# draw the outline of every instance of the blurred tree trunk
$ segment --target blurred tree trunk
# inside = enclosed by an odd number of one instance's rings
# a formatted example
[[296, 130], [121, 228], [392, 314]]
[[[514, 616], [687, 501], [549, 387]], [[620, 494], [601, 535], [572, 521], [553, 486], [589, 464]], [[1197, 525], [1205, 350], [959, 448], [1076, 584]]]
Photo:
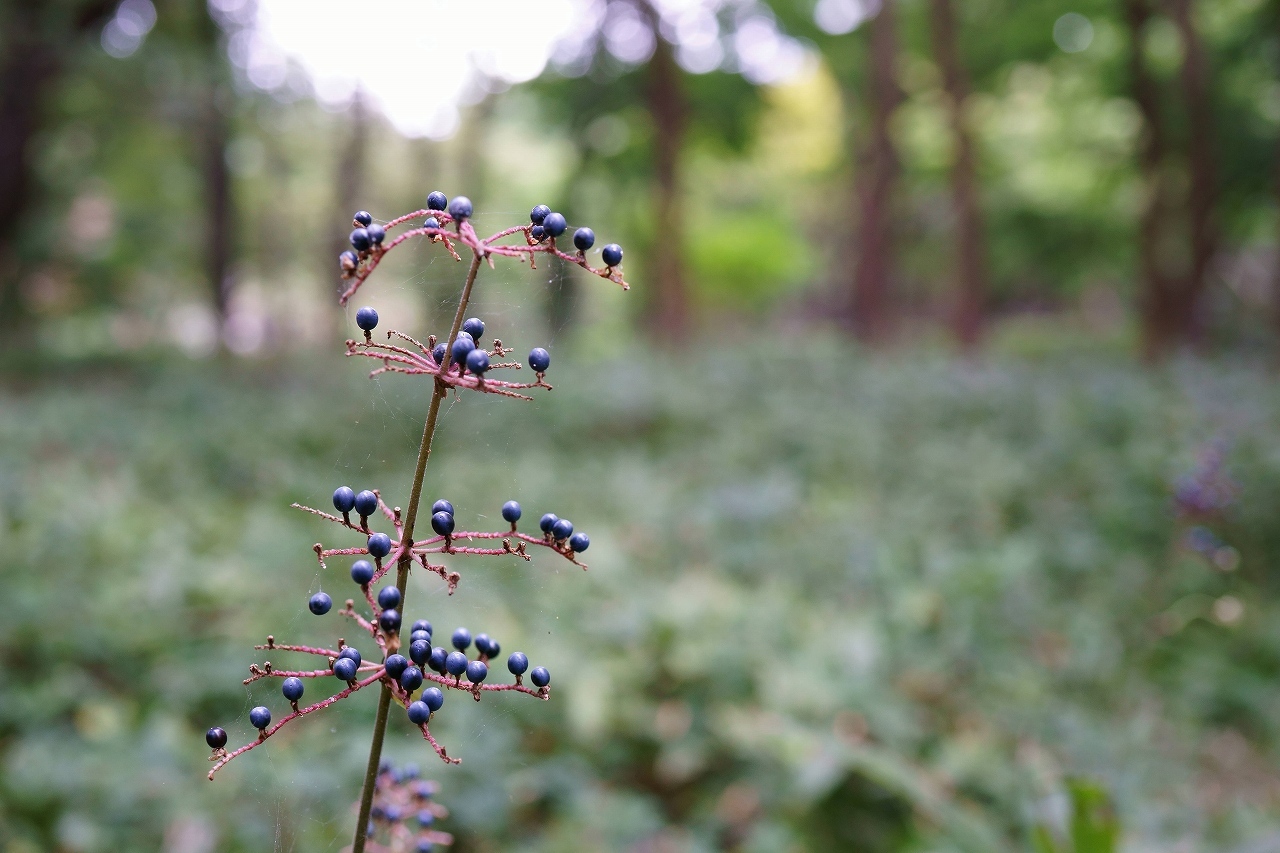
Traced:
[[931, 0], [931, 29], [936, 57], [942, 72], [944, 86], [948, 95], [951, 128], [953, 139], [952, 189], [957, 223], [956, 233], [958, 268], [957, 298], [953, 316], [954, 333], [965, 350], [972, 350], [979, 343], [983, 328], [988, 275], [986, 263], [984, 224], [979, 199], [974, 146], [968, 117], [969, 79], [959, 56], [957, 25], [951, 0]]
[[103, 23], [115, 9], [114, 0], [65, 6], [10, 4], [0, 23], [0, 50], [4, 51], [0, 64], [0, 327], [12, 329], [21, 325], [26, 313], [19, 288], [23, 270], [16, 246], [23, 221], [31, 206], [33, 185], [31, 141], [43, 124], [43, 108], [65, 65], [65, 55], [80, 39]]
[[[360, 194], [366, 182], [366, 156], [368, 144], [368, 112], [366, 100], [362, 91], [357, 89], [347, 114], [349, 133], [336, 161], [334, 209], [331, 218], [332, 225], [329, 238], [331, 250], [325, 259], [326, 267], [324, 298], [325, 307], [336, 305], [336, 294], [347, 285], [339, 276], [338, 254], [350, 248], [349, 235], [355, 226], [352, 217], [360, 208]], [[415, 207], [425, 207], [425, 192], [421, 192]], [[327, 310], [325, 316], [333, 316]]]
[[205, 51], [206, 75], [202, 114], [196, 125], [199, 141], [204, 188], [205, 212], [205, 266], [213, 304], [221, 336], [227, 317], [234, 284], [232, 274], [234, 219], [234, 203], [227, 153], [231, 132], [229, 112], [233, 98], [227, 78], [227, 59], [222, 49], [220, 28], [206, 9], [201, 25], [201, 37]]
[[854, 178], [856, 214], [854, 245], [856, 252], [845, 319], [862, 341], [874, 343], [887, 339], [890, 325], [889, 302], [894, 272], [892, 207], [900, 166], [891, 134], [891, 118], [904, 97], [897, 76], [898, 41], [893, 0], [884, 0], [879, 12], [869, 24], [870, 46], [868, 53], [870, 128], [861, 152], [853, 158], [860, 166]]
[[683, 264], [683, 216], [679, 160], [685, 137], [687, 108], [679, 69], [671, 47], [659, 33], [657, 10], [645, 3], [656, 43], [655, 53], [647, 65], [647, 105], [654, 124], [654, 206], [657, 229], [652, 249], [651, 269], [653, 294], [648, 307], [648, 326], [657, 336], [674, 340], [683, 339], [689, 331], [690, 309]]

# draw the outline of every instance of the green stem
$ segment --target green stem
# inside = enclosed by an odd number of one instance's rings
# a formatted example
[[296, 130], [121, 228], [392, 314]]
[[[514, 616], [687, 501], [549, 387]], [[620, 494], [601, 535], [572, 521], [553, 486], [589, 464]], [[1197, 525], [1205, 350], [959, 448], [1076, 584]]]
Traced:
[[[392, 695], [390, 685], [383, 681], [363, 786], [356, 828], [351, 853], [364, 853], [367, 831]], [[437, 378], [434, 388], [421, 442], [402, 534], [401, 542], [412, 543], [426, 469], [437, 424], [441, 403], [449, 387]], [[441, 372], [447, 371], [451, 363], [452, 346], [461, 327], [473, 287], [483, 256], [476, 252], [471, 264], [448, 338]], [[401, 594], [401, 612], [403, 615], [409, 569], [412, 561], [411, 549], [406, 549], [397, 564], [397, 587]]]

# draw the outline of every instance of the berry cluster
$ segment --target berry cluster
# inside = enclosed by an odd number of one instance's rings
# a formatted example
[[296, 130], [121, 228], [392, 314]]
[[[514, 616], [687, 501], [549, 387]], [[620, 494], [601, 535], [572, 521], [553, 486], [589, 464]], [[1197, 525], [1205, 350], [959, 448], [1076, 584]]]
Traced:
[[[559, 249], [556, 240], [566, 233], [568, 226], [565, 216], [540, 203], [530, 211], [530, 224], [505, 229], [485, 238], [479, 238], [469, 222], [474, 212], [473, 203], [463, 195], [449, 200], [441, 191], [433, 191], [427, 197], [427, 207], [396, 218], [383, 225], [376, 224], [368, 212], [359, 210], [353, 219], [354, 230], [350, 234], [351, 249], [339, 254], [339, 267], [342, 277], [350, 282], [340, 297], [340, 303], [345, 305], [376, 267], [385, 254], [412, 236], [425, 236], [433, 243], [441, 243], [455, 260], [461, 260], [455, 244], [467, 247], [491, 263], [495, 255], [527, 260], [536, 269], [536, 253], [545, 253], [581, 267], [591, 273], [615, 282], [625, 289], [629, 288], [618, 269], [622, 263], [623, 249], [616, 243], [607, 244], [601, 250], [602, 268], [591, 267], [585, 255], [595, 244], [595, 232], [589, 227], [578, 227], [571, 236], [576, 253], [570, 254]], [[408, 229], [387, 243], [388, 231], [418, 217], [425, 217], [421, 226]], [[523, 234], [524, 244], [498, 242], [517, 234]]]
[[434, 829], [436, 822], [448, 816], [448, 810], [433, 799], [438, 790], [437, 783], [420, 779], [417, 767], [412, 764], [398, 770], [388, 761], [383, 760], [375, 780], [374, 798], [366, 830], [368, 839], [365, 849], [377, 853], [430, 853], [438, 847], [449, 847], [454, 840], [451, 834]]

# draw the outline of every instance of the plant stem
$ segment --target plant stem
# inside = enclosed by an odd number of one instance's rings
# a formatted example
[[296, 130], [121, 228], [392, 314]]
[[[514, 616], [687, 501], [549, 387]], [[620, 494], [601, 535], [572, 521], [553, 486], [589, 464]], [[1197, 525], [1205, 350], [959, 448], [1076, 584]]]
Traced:
[[[397, 587], [401, 594], [401, 612], [403, 615], [409, 569], [412, 561], [411, 548], [426, 468], [437, 423], [441, 403], [449, 387], [437, 378], [434, 388], [420, 446], [403, 529], [401, 542], [409, 544], [397, 564]], [[391, 689], [385, 681], [382, 686], [362, 792], [352, 853], [364, 853], [367, 831], [392, 695]], [[446, 372], [450, 368], [452, 347], [462, 324], [482, 258], [480, 252], [475, 252], [462, 292], [448, 338], [441, 373]]]

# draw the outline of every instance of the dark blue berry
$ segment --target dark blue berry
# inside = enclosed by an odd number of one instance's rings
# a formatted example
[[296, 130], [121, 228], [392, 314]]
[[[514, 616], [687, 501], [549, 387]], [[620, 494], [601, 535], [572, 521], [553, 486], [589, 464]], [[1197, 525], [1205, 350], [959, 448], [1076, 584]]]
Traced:
[[372, 331], [378, 324], [379, 320], [379, 316], [376, 310], [368, 305], [359, 309], [356, 314], [356, 323], [359, 328], [365, 331]]
[[448, 200], [445, 194], [439, 191], [433, 191], [427, 197], [427, 208], [433, 210], [445, 210], [448, 204]]
[[489, 636], [483, 632], [474, 636], [474, 644], [477, 652], [483, 655], [491, 657], [492, 656], [489, 650], [489, 646], [491, 641]]
[[432, 624], [427, 620], [421, 619], [415, 621], [412, 625], [411, 629], [413, 632], [424, 631], [429, 635], [432, 633]]
[[622, 261], [623, 255], [623, 249], [617, 244], [609, 244], [602, 248], [602, 259], [607, 266], [611, 267], [619, 265]]
[[430, 641], [425, 639], [418, 639], [411, 642], [409, 649], [410, 657], [413, 661], [421, 666], [427, 665], [431, 652], [431, 648]]
[[454, 508], [450, 501], [443, 499], [438, 499], [432, 506], [432, 514], [443, 512], [453, 515], [455, 512]]
[[379, 624], [385, 633], [393, 633], [399, 630], [401, 623], [401, 617], [398, 611], [393, 609], [383, 611], [379, 618]]
[[501, 511], [503, 519], [513, 524], [518, 521], [523, 513], [519, 502], [512, 500], [503, 504]]
[[343, 657], [336, 660], [333, 665], [333, 669], [334, 675], [344, 682], [349, 682], [355, 679], [358, 667], [358, 663], [350, 658]]
[[557, 237], [564, 233], [567, 228], [567, 222], [564, 216], [557, 212], [552, 212], [547, 215], [542, 222], [542, 226], [549, 235], [553, 237]]
[[421, 630], [412, 630], [410, 633], [410, 643], [416, 642], [420, 640], [430, 643], [431, 637], [430, 632]]
[[443, 365], [447, 350], [447, 345], [444, 343], [439, 343], [432, 349], [432, 357], [437, 366]]
[[510, 672], [515, 675], [521, 675], [528, 669], [529, 663], [527, 656], [521, 652], [514, 652], [509, 656], [507, 664]]
[[434, 853], [434, 843], [428, 839], [420, 839], [417, 843], [415, 850], [415, 853]]
[[374, 573], [374, 566], [365, 560], [356, 560], [351, 567], [351, 577], [353, 581], [362, 586], [366, 585], [372, 581]]
[[474, 374], [481, 375], [489, 370], [490, 364], [489, 354], [484, 349], [473, 349], [467, 354], [465, 363], [468, 370]]
[[373, 245], [379, 245], [383, 242], [386, 233], [384, 226], [377, 224], [371, 224], [365, 228]]
[[420, 726], [428, 722], [431, 713], [427, 705], [421, 701], [415, 701], [410, 704], [407, 710], [407, 714], [411, 723], [415, 725]]
[[551, 209], [546, 204], [539, 204], [532, 208], [530, 215], [531, 222], [535, 225], [541, 225], [547, 216], [551, 213]]
[[593, 230], [587, 227], [581, 227], [576, 230], [573, 237], [574, 246], [584, 252], [592, 247], [595, 241], [595, 236]]
[[551, 531], [555, 539], [560, 540], [568, 538], [573, 532], [573, 524], [568, 520], [563, 518], [556, 521], [553, 526]]
[[361, 252], [366, 251], [370, 248], [371, 244], [369, 233], [365, 228], [361, 227], [353, 230], [350, 234], [349, 238], [352, 245], [356, 250]]
[[447, 650], [442, 647], [433, 647], [427, 662], [427, 666], [434, 671], [444, 674], [445, 670], [445, 664], [448, 654]]
[[383, 533], [374, 533], [368, 537], [367, 546], [370, 554], [376, 558], [386, 557], [391, 551], [391, 542], [388, 536]]
[[335, 508], [339, 511], [344, 513], [349, 512], [354, 508], [355, 502], [355, 493], [350, 487], [342, 486], [334, 491], [332, 500]]
[[323, 592], [318, 592], [310, 598], [308, 606], [311, 612], [316, 615], [324, 615], [332, 608], [332, 600], [330, 596]]
[[304, 683], [300, 678], [294, 677], [290, 677], [285, 679], [282, 685], [282, 692], [286, 699], [292, 702], [298, 701], [302, 696], [304, 692]]
[[473, 215], [473, 206], [470, 200], [464, 196], [458, 196], [450, 200], [448, 207], [449, 214], [456, 220], [468, 218]]
[[453, 515], [446, 512], [435, 512], [431, 518], [431, 524], [433, 529], [438, 535], [447, 536], [451, 534], [454, 529], [455, 523]]
[[378, 593], [377, 600], [380, 608], [385, 610], [398, 608], [403, 597], [397, 587], [389, 585], [383, 587]]
[[388, 674], [394, 679], [399, 679], [409, 665], [409, 661], [403, 656], [399, 654], [393, 654], [388, 656], [384, 662], [384, 666]]
[[483, 661], [475, 660], [468, 663], [466, 669], [467, 679], [474, 684], [482, 683], [487, 676], [488, 672], [488, 667]]
[[372, 223], [373, 219], [370, 213], [361, 209], [355, 213], [353, 217], [353, 222], [362, 227], [366, 227]]
[[590, 542], [589, 538], [585, 533], [579, 532], [573, 534], [569, 539], [569, 545], [570, 549], [576, 552], [582, 552], [588, 549]]
[[384, 812], [385, 819], [390, 822], [399, 822], [402, 818], [402, 813], [399, 807], [391, 805], [393, 806], [386, 806]]
[[548, 368], [550, 363], [550, 356], [546, 349], [540, 347], [536, 347], [530, 351], [528, 362], [529, 366], [537, 373], [545, 372]]
[[465, 654], [460, 651], [450, 652], [445, 661], [445, 670], [450, 674], [455, 676], [460, 675], [466, 671], [468, 660]]
[[440, 229], [440, 222], [436, 217], [430, 216], [424, 221], [423, 226], [425, 228], [436, 229]]
[[530, 678], [533, 684], [538, 687], [543, 687], [549, 685], [551, 678], [549, 672], [545, 667], [536, 667], [531, 671]]
[[470, 632], [464, 627], [459, 627], [453, 634], [451, 640], [453, 646], [460, 651], [464, 651], [471, 645], [472, 639]]
[[546, 235], [545, 228], [540, 224], [536, 224], [530, 230], [530, 237], [536, 242], [540, 242], [545, 239]]
[[452, 359], [452, 363], [457, 364], [465, 364], [465, 360], [470, 352], [476, 348], [473, 339], [468, 335], [464, 335], [460, 333], [453, 343], [451, 351]]
[[249, 713], [250, 722], [257, 729], [262, 730], [268, 727], [271, 721], [271, 713], [269, 709], [264, 706], [256, 706]]
[[401, 776], [401, 781], [416, 779], [419, 775], [419, 767], [415, 764], [408, 764], [402, 769]]
[[478, 341], [483, 336], [485, 329], [485, 323], [479, 318], [473, 317], [465, 320], [460, 330], [467, 332], [473, 339]]
[[378, 510], [378, 497], [372, 490], [363, 490], [355, 496], [355, 508], [361, 517], [367, 517], [372, 515]]
[[358, 666], [362, 661], [362, 657], [358, 649], [351, 646], [344, 646], [339, 653], [338, 657], [341, 658], [352, 659]]
[[542, 516], [539, 523], [540, 529], [545, 533], [550, 533], [555, 525], [559, 520], [559, 517], [553, 513], [547, 513]]
[[437, 687], [429, 687], [423, 691], [421, 698], [432, 712], [438, 711], [443, 704], [444, 700], [444, 695]]
[[425, 828], [433, 825], [435, 818], [433, 813], [427, 809], [423, 809], [417, 813], [416, 818], [420, 827]]
[[212, 727], [206, 733], [206, 743], [213, 749], [220, 749], [226, 746], [228, 739], [226, 731], [220, 727]]
[[339, 258], [339, 264], [340, 270], [347, 271], [353, 271], [358, 268], [359, 260], [358, 256], [354, 251], [347, 250], [340, 253]]
[[422, 685], [423, 681], [423, 674], [420, 668], [416, 666], [408, 666], [398, 678], [402, 688], [407, 692], [411, 693]]

